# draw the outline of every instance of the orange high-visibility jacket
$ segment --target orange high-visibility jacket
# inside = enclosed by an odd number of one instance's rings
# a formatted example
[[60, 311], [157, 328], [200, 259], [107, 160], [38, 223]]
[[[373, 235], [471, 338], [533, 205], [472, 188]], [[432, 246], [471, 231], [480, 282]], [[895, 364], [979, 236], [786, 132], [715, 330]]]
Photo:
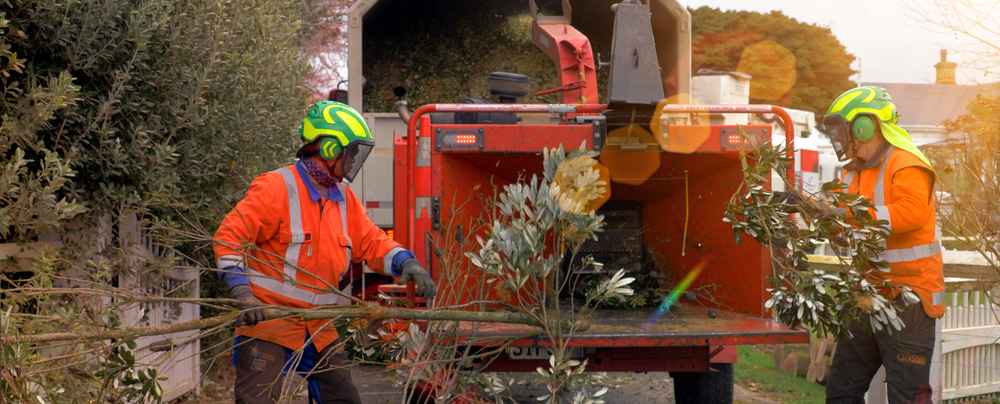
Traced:
[[[888, 221], [891, 233], [885, 243], [886, 251], [880, 259], [889, 262], [890, 273], [881, 273], [882, 278], [890, 280], [892, 284], [909, 286], [919, 297], [927, 315], [933, 318], [943, 317], [945, 290], [942, 259], [942, 248], [937, 236], [937, 227], [933, 193], [935, 175], [932, 169], [915, 155], [887, 144], [871, 160], [860, 167], [845, 166], [844, 184], [849, 184], [848, 191], [871, 199], [876, 207], [872, 213], [876, 219]], [[894, 298], [892, 291], [883, 288], [883, 295]], [[883, 151], [884, 155], [880, 159], [878, 154]]]
[[[339, 304], [350, 304], [350, 300], [330, 292], [339, 286], [339, 281], [349, 270], [351, 262], [367, 261], [370, 270], [392, 276], [391, 265], [395, 256], [405, 250], [370, 221], [363, 206], [350, 189], [336, 184], [345, 201], [338, 202], [325, 198], [313, 201], [305, 182], [294, 164], [263, 175], [253, 180], [243, 200], [225, 217], [216, 234], [214, 247], [219, 269], [237, 265], [244, 270], [253, 293], [262, 303], [297, 308], [307, 308]], [[308, 333], [318, 351], [337, 340], [338, 334], [329, 320], [277, 319], [238, 329], [236, 335], [262, 339], [293, 349], [301, 349]]]

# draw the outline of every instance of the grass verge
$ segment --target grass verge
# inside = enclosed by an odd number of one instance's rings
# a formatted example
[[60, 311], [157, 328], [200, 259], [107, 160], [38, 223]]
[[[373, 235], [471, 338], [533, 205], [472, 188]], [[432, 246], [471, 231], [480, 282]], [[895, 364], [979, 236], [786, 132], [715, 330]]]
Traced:
[[801, 378], [775, 370], [773, 357], [748, 346], [740, 345], [738, 349], [738, 361], [734, 368], [734, 381], [743, 388], [782, 403], [793, 404], [823, 404], [825, 400], [825, 386], [815, 383], [811, 383]]

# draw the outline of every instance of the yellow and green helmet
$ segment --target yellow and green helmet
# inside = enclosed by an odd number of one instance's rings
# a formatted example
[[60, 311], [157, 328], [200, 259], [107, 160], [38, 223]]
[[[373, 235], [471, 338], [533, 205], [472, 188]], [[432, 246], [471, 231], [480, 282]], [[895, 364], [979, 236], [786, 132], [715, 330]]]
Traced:
[[864, 86], [852, 89], [842, 94], [834, 101], [824, 117], [823, 122], [830, 134], [830, 138], [839, 159], [844, 160], [847, 147], [856, 140], [863, 143], [873, 139], [877, 121], [892, 123], [898, 122], [899, 112], [885, 88], [874, 86]]
[[343, 155], [343, 167], [344, 178], [352, 182], [368, 155], [374, 147], [373, 137], [363, 117], [355, 110], [349, 106], [335, 101], [322, 101], [313, 105], [304, 119], [299, 133], [306, 144], [314, 144], [315, 152], [328, 161], [332, 161]]

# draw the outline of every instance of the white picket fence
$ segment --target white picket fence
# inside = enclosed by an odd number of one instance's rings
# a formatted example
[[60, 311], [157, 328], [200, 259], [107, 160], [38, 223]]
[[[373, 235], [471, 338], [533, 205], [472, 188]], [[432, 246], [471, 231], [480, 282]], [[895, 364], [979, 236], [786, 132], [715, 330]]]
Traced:
[[[934, 391], [933, 402], [946, 404], [970, 402], [989, 397], [1000, 397], [1000, 311], [995, 303], [1000, 296], [997, 286], [998, 275], [983, 257], [972, 251], [949, 251], [944, 251], [944, 267], [946, 286], [946, 311], [944, 317], [937, 321], [938, 339], [931, 365], [931, 386]], [[872, 381], [867, 396], [868, 404], [883, 404], [887, 402], [884, 369], [880, 369]]]
[[[140, 368], [151, 367], [156, 369], [159, 377], [167, 377], [160, 383], [163, 390], [163, 402], [174, 400], [196, 389], [200, 381], [201, 371], [199, 330], [192, 330], [151, 337], [141, 337], [136, 340], [137, 346], [133, 353]], [[119, 286], [129, 290], [142, 291], [149, 295], [191, 298], [198, 298], [200, 293], [199, 270], [189, 266], [169, 269], [163, 273], [163, 277], [150, 281], [149, 277], [119, 276]], [[131, 327], [153, 327], [199, 320], [201, 306], [191, 303], [154, 302], [131, 305], [124, 310], [123, 317]], [[119, 239], [122, 249], [127, 255], [128, 266], [139, 271], [146, 263], [154, 260], [161, 255], [161, 250], [146, 233], [139, 228], [134, 215], [124, 215], [119, 224]]]
[[[192, 267], [177, 267], [164, 271], [163, 276], [148, 277], [133, 276], [162, 253], [161, 249], [140, 230], [134, 215], [122, 215], [118, 224], [118, 248], [127, 255], [126, 265], [133, 270], [131, 274], [119, 276], [119, 286], [127, 291], [144, 292], [151, 295], [183, 297], [197, 299], [200, 295], [199, 270]], [[201, 374], [199, 331], [195, 330], [152, 337], [141, 337], [136, 340], [137, 346], [133, 353], [140, 368], [156, 367], [159, 377], [167, 377], [160, 383], [164, 391], [163, 402], [169, 402], [195, 390], [200, 382]], [[53, 231], [43, 232], [35, 242], [22, 245], [12, 243], [0, 243], [0, 260], [15, 260], [23, 266], [30, 266], [33, 261], [41, 256], [41, 251], [46, 248], [58, 249], [70, 244], [100, 252], [111, 246], [114, 232], [109, 214], [97, 219], [93, 226], [84, 228], [80, 220], [63, 224], [65, 228], [85, 231], [68, 233], [69, 240], [65, 240]], [[199, 305], [191, 303], [172, 303], [158, 302], [131, 305], [123, 311], [123, 320], [130, 327], [161, 326], [200, 319]], [[72, 269], [63, 274], [71, 285], [75, 277], [87, 277]], [[66, 353], [57, 349], [44, 349], [40, 354], [56, 356]], [[101, 257], [95, 257], [95, 261], [101, 261]], [[101, 299], [109, 303], [109, 297]]]
[[940, 352], [941, 372], [941, 400], [946, 403], [956, 403], [969, 401], [984, 397], [1000, 397], [1000, 350], [998, 346], [1000, 335], [1000, 311], [995, 303], [1000, 294], [995, 289], [983, 292], [965, 292], [949, 293], [947, 297], [948, 305], [942, 324]]

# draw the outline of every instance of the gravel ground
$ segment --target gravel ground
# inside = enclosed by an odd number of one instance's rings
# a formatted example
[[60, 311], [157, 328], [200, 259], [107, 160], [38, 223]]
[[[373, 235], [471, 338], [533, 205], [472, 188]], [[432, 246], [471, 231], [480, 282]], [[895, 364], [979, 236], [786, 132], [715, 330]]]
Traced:
[[[620, 372], [608, 372], [595, 387], [607, 386], [610, 390], [604, 397], [607, 404], [628, 403], [674, 403], [673, 390], [673, 381], [666, 372], [648, 372], [642, 373]], [[392, 384], [394, 374], [380, 366], [366, 365], [352, 368], [353, 379], [361, 392], [363, 404], [399, 404], [403, 395]], [[232, 390], [234, 372], [230, 363], [227, 368], [220, 369], [217, 373], [220, 381], [206, 380], [198, 393], [194, 393], [181, 400], [177, 404], [213, 404], [230, 403], [234, 401]], [[505, 381], [514, 377], [516, 386], [511, 390], [518, 403], [538, 403], [536, 397], [547, 393], [544, 387], [531, 385], [534, 379], [533, 374], [517, 373], [502, 374]], [[734, 389], [734, 402], [742, 404], [779, 404], [774, 401], [744, 389], [737, 385]], [[290, 404], [309, 404], [302, 389]]]
[[[639, 373], [627, 372], [607, 372], [604, 386], [609, 387], [610, 391], [603, 396], [607, 404], [626, 403], [674, 403], [673, 380], [667, 372], [643, 372]], [[734, 389], [734, 403], [749, 404], [780, 404], [774, 401], [746, 390], [737, 385]], [[547, 390], [540, 386], [529, 387], [523, 386], [515, 390], [515, 397], [522, 403], [538, 403], [535, 397], [546, 394]], [[517, 378], [529, 381], [533, 379], [531, 375], [519, 374], [511, 374]]]

